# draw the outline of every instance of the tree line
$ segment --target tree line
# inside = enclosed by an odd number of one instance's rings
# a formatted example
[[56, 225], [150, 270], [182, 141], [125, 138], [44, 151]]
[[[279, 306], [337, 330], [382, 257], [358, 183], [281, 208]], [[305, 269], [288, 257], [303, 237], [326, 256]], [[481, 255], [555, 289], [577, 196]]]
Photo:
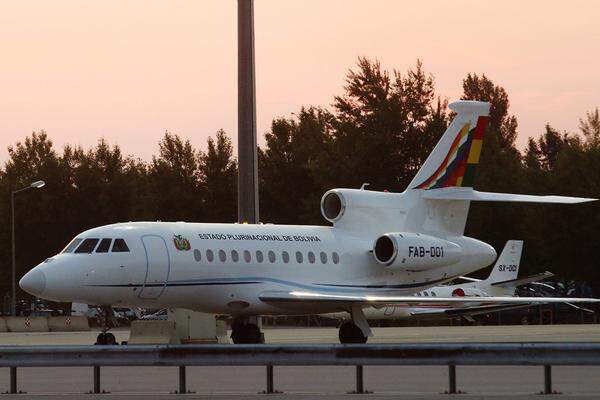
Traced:
[[[149, 162], [123, 154], [119, 146], [100, 139], [96, 146], [89, 149], [68, 145], [57, 151], [46, 131], [35, 132], [8, 148], [8, 160], [0, 171], [0, 214], [5, 222], [0, 228], [1, 292], [9, 292], [11, 256], [10, 203], [11, 192], [39, 179], [46, 181], [46, 188], [19, 193], [16, 203], [16, 247], [18, 278], [45, 258], [58, 252], [79, 232], [97, 226], [117, 222], [145, 220], [215, 222], [235, 222], [237, 212], [237, 165], [229, 135], [221, 129], [207, 141], [206, 152], [196, 149], [180, 135], [166, 132], [158, 144], [158, 152]], [[378, 61], [360, 57], [356, 66], [348, 70], [344, 88], [329, 108], [308, 106], [289, 116], [275, 118], [265, 136], [265, 144], [259, 151], [260, 216], [262, 221], [283, 224], [326, 224], [319, 211], [319, 201], [325, 191], [334, 187], [359, 187], [367, 181], [371, 190], [403, 191], [453, 118], [447, 108], [447, 100], [436, 92], [434, 76], [426, 72], [421, 62], [404, 72], [383, 70]], [[475, 186], [478, 190], [536, 194], [556, 194], [600, 198], [600, 119], [598, 107], [579, 120], [579, 132], [560, 131], [548, 124], [532, 134], [525, 149], [521, 152], [515, 145], [518, 131], [517, 117], [511, 114], [507, 91], [485, 75], [471, 73], [464, 78], [462, 99], [490, 101], [491, 111]], [[600, 207], [597, 203], [562, 205], [472, 203], [466, 233], [489, 243], [500, 251], [507, 239], [524, 239], [525, 243], [521, 275], [550, 270], [562, 278], [585, 281], [600, 290], [600, 270], [598, 266]]]

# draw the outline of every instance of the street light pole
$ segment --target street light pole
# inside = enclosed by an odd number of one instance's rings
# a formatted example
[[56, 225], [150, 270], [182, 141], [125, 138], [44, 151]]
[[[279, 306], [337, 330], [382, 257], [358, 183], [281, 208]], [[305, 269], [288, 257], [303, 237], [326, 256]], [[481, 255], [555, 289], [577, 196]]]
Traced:
[[11, 219], [12, 227], [11, 231], [12, 255], [12, 271], [11, 275], [12, 279], [11, 296], [11, 316], [16, 316], [16, 268], [15, 245], [15, 222], [14, 203], [14, 199], [15, 191], [12, 191], [11, 196]]
[[46, 185], [44, 181], [35, 181], [28, 186], [11, 192], [11, 232], [12, 254], [12, 271], [11, 294], [11, 316], [16, 316], [16, 268], [15, 235], [15, 211], [14, 202], [15, 194], [32, 188], [40, 188]]
[[238, 222], [256, 224], [259, 220], [257, 154], [256, 117], [255, 84], [254, 39], [254, 15], [253, 0], [238, 0]]

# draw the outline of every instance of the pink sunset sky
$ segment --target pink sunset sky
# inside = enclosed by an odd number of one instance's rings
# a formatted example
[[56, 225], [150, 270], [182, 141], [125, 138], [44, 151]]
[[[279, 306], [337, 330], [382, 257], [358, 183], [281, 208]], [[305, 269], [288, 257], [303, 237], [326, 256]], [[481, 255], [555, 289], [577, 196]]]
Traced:
[[[167, 1], [105, 0], [96, 2], [75, 0], [33, 1], [4, 1], [0, 3], [0, 162], [7, 159], [6, 147], [36, 130], [45, 129], [60, 150], [65, 143], [93, 146], [101, 136], [121, 146], [124, 152], [147, 160], [157, 152], [157, 144], [166, 129], [189, 139], [197, 148], [205, 148], [206, 138], [222, 127], [236, 140], [237, 130], [237, 91], [236, 1], [171, 0]], [[451, 100], [460, 97], [462, 80], [468, 72], [484, 73], [508, 91], [512, 112], [519, 120], [519, 146], [523, 148], [528, 136], [538, 136], [547, 122], [561, 130], [576, 131], [579, 117], [600, 105], [600, 3], [593, 1], [456, 1], [260, 0], [255, 0], [255, 22], [258, 132], [261, 139], [274, 117], [290, 115], [304, 105], [330, 106], [334, 95], [341, 93], [346, 72], [360, 56], [379, 59], [384, 67], [404, 71], [421, 58], [427, 71], [435, 76], [438, 93]]]

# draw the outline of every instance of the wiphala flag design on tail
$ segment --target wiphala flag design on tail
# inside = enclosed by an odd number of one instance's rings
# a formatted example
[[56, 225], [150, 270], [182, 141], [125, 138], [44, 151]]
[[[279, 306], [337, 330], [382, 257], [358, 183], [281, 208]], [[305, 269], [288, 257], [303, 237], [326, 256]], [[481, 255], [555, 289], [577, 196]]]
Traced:
[[482, 147], [484, 131], [487, 124], [488, 117], [484, 116], [480, 116], [475, 127], [471, 129], [468, 122], [461, 128], [449, 149], [448, 153], [443, 161], [434, 173], [426, 180], [413, 189], [431, 189], [456, 186], [459, 187], [472, 187], [474, 178]]

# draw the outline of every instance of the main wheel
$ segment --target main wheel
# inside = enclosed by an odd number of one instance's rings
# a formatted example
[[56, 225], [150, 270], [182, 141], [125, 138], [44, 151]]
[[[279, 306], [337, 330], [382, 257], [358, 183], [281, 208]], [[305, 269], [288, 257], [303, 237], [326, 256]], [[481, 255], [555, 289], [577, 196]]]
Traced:
[[258, 344], [263, 342], [262, 338], [262, 334], [260, 330], [257, 325], [253, 324], [234, 323], [232, 326], [232, 332], [231, 337], [232, 341], [236, 344]]
[[102, 333], [98, 334], [95, 345], [105, 345], [106, 343], [106, 335], [103, 331]]
[[363, 334], [361, 329], [358, 326], [351, 322], [344, 322], [339, 329], [339, 339], [340, 343], [345, 344], [362, 344], [367, 342], [367, 337]]
[[116, 345], [117, 343], [115, 336], [111, 333], [105, 333], [105, 344], [108, 345]]

